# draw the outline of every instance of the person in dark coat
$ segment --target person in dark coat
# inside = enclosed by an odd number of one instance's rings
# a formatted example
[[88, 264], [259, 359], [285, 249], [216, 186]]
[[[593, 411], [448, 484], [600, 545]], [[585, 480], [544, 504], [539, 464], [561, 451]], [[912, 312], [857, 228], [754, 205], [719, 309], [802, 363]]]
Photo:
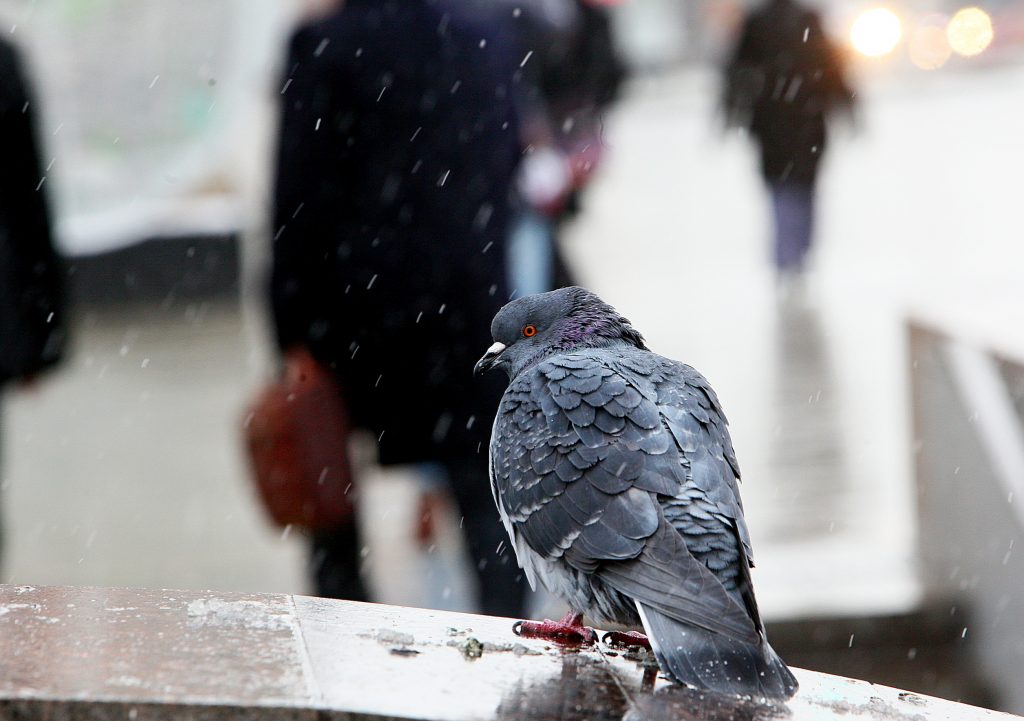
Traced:
[[618, 96], [626, 71], [617, 50], [607, 9], [595, 0], [537, 1], [514, 4], [523, 10], [512, 20], [521, 55], [521, 79], [527, 140], [533, 144], [544, 143], [557, 145], [567, 152], [582, 152], [585, 146], [601, 146], [602, 115]]
[[35, 107], [16, 49], [0, 38], [0, 206], [0, 383], [29, 382], [61, 359], [65, 345], [65, 305], [61, 264], [54, 247], [39, 150], [35, 133]]
[[[518, 161], [518, 130], [509, 87], [515, 64], [497, 46], [486, 44], [487, 28], [470, 28], [432, 0], [347, 0], [339, 9], [299, 29], [291, 40], [281, 93], [282, 109], [274, 194], [272, 300], [278, 343], [284, 354], [307, 351], [335, 371], [354, 425], [374, 433], [382, 465], [440, 462], [446, 469], [463, 518], [462, 525], [481, 585], [481, 607], [485, 613], [515, 615], [522, 612], [525, 587], [490, 498], [486, 454], [490, 422], [502, 390], [475, 382], [471, 373], [481, 342], [488, 346], [490, 317], [508, 298], [504, 254], [510, 184]], [[359, 529], [348, 527], [314, 536], [312, 562], [320, 595], [363, 599], [367, 595], [359, 575]]]
[[[572, 272], [565, 261], [558, 239], [560, 227], [580, 210], [580, 196], [601, 161], [604, 149], [603, 128], [604, 114], [617, 97], [627, 71], [618, 54], [607, 9], [594, 0], [529, 0], [516, 3], [508, 21], [521, 66], [516, 81], [517, 98], [523, 120], [522, 140], [526, 152], [518, 183], [522, 205], [512, 242], [513, 270], [522, 270], [513, 284], [520, 296], [575, 284]], [[541, 242], [549, 248], [547, 258], [540, 254]], [[547, 274], [534, 269], [547, 266]], [[536, 282], [545, 274], [548, 282]], [[510, 3], [498, 4], [507, 10]]]
[[775, 265], [781, 276], [801, 272], [812, 241], [814, 192], [818, 168], [827, 146], [826, 116], [837, 110], [852, 111], [854, 95], [847, 82], [839, 53], [825, 35], [819, 15], [794, 0], [769, 0], [746, 17], [738, 42], [725, 68], [724, 108], [728, 124], [747, 127], [760, 148], [761, 172], [770, 190], [775, 222]]

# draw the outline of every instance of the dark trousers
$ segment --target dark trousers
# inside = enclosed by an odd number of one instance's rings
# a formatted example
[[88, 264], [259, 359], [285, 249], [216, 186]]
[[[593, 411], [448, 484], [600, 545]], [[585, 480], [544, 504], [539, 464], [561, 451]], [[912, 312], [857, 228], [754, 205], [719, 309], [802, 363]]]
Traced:
[[518, 564], [507, 533], [500, 520], [491, 492], [486, 455], [446, 464], [451, 481], [451, 488], [457, 505], [464, 538], [478, 582], [479, 590], [479, 606], [482, 614], [515, 617], [524, 615], [528, 585]]
[[358, 519], [354, 517], [350, 524], [330, 530], [317, 532], [313, 535], [309, 560], [309, 570], [315, 586], [316, 594], [322, 597], [360, 601], [370, 601], [360, 570], [362, 545]]
[[[478, 583], [478, 608], [483, 614], [513, 617], [523, 616], [525, 609], [527, 585], [524, 575], [518, 565], [506, 532], [500, 521], [490, 489], [486, 458], [482, 457], [444, 463], [450, 479], [450, 488], [458, 509], [463, 536]], [[365, 601], [368, 595], [359, 571], [362, 544], [358, 524], [314, 535], [311, 548], [310, 569], [319, 596]]]

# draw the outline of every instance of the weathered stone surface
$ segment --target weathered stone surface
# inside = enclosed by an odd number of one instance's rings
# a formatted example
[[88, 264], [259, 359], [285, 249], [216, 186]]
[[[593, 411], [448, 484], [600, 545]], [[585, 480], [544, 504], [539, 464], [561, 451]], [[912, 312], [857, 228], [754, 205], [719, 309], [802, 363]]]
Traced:
[[[307, 667], [295, 662], [301, 639], [291, 597], [283, 595], [210, 595], [160, 590], [1, 586], [0, 597], [0, 697], [7, 700], [127, 702], [142, 704], [311, 707], [313, 700]], [[59, 714], [49, 716], [39, 713], [28, 718], [65, 718]]]
[[280, 595], [211, 594], [152, 590], [0, 586], [0, 719], [176, 721], [374, 719], [434, 719], [441, 721], [484, 719], [785, 719], [970, 720], [1006, 718], [1010, 716], [851, 680], [796, 670], [803, 689], [786, 707], [769, 707], [733, 698], [697, 694], [660, 680], [648, 664], [603, 646], [570, 650], [514, 636], [508, 619]]

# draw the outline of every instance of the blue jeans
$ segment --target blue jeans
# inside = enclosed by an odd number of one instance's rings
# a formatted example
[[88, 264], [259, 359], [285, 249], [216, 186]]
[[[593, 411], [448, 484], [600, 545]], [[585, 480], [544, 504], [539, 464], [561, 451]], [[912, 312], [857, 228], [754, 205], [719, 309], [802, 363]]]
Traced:
[[812, 241], [814, 189], [812, 185], [800, 185], [774, 181], [769, 183], [775, 224], [774, 258], [777, 271], [802, 271]]
[[509, 287], [517, 297], [548, 291], [552, 289], [554, 275], [554, 241], [551, 221], [538, 212], [524, 207], [516, 214], [511, 225], [506, 247], [506, 259]]

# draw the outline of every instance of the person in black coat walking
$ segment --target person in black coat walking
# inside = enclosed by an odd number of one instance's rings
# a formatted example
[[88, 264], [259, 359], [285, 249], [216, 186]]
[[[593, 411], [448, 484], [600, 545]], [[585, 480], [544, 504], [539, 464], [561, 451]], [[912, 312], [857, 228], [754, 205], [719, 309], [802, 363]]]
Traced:
[[[497, 4], [505, 13], [520, 62], [516, 86], [522, 122], [522, 142], [526, 150], [517, 185], [521, 195], [520, 212], [510, 243], [515, 290], [520, 296], [575, 284], [574, 276], [564, 258], [559, 237], [564, 224], [580, 211], [582, 194], [600, 164], [604, 153], [604, 115], [618, 96], [626, 71], [617, 51], [608, 10], [595, 0], [530, 0]], [[495, 0], [482, 0], [493, 5]]]
[[29, 382], [61, 359], [65, 345], [65, 305], [61, 264], [54, 247], [35, 130], [35, 107], [17, 52], [7, 41], [0, 39], [0, 159], [0, 270], [0, 385], [14, 381]]
[[814, 191], [818, 168], [827, 146], [826, 116], [837, 110], [852, 111], [854, 95], [846, 80], [840, 55], [825, 34], [818, 14], [793, 0], [769, 0], [746, 17], [738, 42], [726, 66], [723, 104], [728, 124], [747, 128], [760, 147], [761, 172], [770, 190], [775, 222], [775, 265], [781, 276], [802, 272], [812, 240]]
[[[335, 371], [354, 425], [374, 433], [382, 465], [439, 462], [447, 469], [481, 585], [481, 607], [485, 613], [516, 615], [522, 611], [524, 586], [493, 507], [487, 477], [486, 442], [501, 388], [474, 383], [471, 373], [481, 343], [489, 344], [489, 320], [508, 297], [504, 252], [510, 184], [518, 161], [518, 130], [509, 87], [515, 65], [496, 44], [486, 44], [487, 28], [470, 28], [433, 0], [347, 0], [339, 9], [299, 29], [291, 40], [282, 88], [282, 110], [274, 193], [272, 298], [278, 343], [285, 356], [301, 348]], [[367, 596], [358, 573], [360, 543], [356, 527], [316, 535], [313, 541], [313, 568], [320, 594], [360, 599]]]

